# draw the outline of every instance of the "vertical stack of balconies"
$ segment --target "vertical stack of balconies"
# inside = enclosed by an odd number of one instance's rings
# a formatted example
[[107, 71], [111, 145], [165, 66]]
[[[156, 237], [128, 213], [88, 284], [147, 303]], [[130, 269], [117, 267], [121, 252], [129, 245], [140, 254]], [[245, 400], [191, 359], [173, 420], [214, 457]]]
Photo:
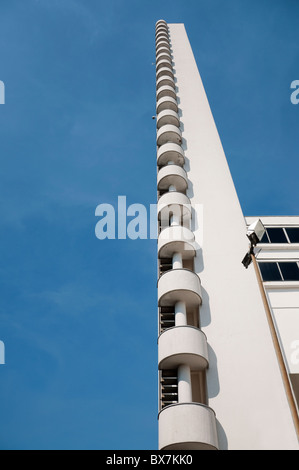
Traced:
[[194, 271], [194, 258], [196, 254], [194, 235], [191, 229], [192, 210], [190, 200], [186, 194], [188, 187], [188, 179], [184, 166], [184, 151], [182, 145], [182, 136], [176, 91], [175, 76], [173, 68], [171, 47], [167, 22], [161, 20], [156, 23], [156, 90], [157, 154], [158, 224], [159, 228], [158, 245], [159, 278], [158, 283], [159, 326], [158, 355], [160, 382], [159, 443], [159, 449], [218, 449], [215, 413], [207, 404], [206, 381], [206, 370], [208, 366], [208, 350], [206, 337], [200, 328], [200, 319], [199, 310], [202, 300], [200, 279]]

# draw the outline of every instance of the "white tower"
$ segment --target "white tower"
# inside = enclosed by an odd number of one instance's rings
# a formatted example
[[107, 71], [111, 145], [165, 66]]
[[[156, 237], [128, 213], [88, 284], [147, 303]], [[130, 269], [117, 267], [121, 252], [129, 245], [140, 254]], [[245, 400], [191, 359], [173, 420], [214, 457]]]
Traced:
[[158, 243], [159, 276], [158, 283], [159, 326], [158, 359], [160, 382], [159, 449], [298, 449], [298, 442], [269, 331], [254, 270], [245, 270], [241, 262], [248, 248], [246, 225], [217, 131], [183, 24], [167, 24], [163, 19], [156, 23], [157, 154], [158, 224], [159, 228]]

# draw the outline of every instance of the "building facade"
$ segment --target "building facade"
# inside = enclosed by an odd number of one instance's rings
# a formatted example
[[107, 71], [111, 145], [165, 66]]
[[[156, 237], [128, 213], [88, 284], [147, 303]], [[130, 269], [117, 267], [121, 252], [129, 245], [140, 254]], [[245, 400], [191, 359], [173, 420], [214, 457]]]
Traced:
[[[259, 217], [265, 227], [266, 231], [256, 250], [256, 258], [260, 275], [275, 328], [293, 396], [297, 409], [299, 408], [299, 217], [276, 216]], [[258, 217], [247, 217], [246, 220], [249, 225]]]
[[[221, 449], [298, 449], [297, 434], [268, 325], [256, 275], [253, 269], [245, 269], [241, 262], [248, 248], [245, 219], [242, 212], [205, 92], [183, 24], [167, 24], [163, 19], [156, 23], [156, 86], [158, 233], [158, 297], [159, 323], [158, 350], [159, 385], [159, 449]], [[268, 295], [277, 321], [285, 325], [279, 301], [269, 291]], [[289, 377], [294, 391], [297, 380], [295, 369], [290, 369]], [[271, 243], [263, 243], [263, 251], [258, 256], [267, 256]], [[297, 295], [294, 293], [292, 318], [296, 316]], [[284, 332], [282, 342], [290, 340]], [[297, 337], [293, 337], [294, 356]]]

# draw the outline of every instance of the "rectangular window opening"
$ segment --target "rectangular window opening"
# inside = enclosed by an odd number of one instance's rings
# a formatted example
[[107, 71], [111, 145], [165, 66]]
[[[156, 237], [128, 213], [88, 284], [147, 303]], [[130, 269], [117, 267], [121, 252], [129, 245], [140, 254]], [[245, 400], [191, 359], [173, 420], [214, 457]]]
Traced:
[[274, 227], [272, 228], [267, 228], [267, 232], [271, 243], [288, 243], [284, 230], [282, 227]]
[[160, 385], [161, 401], [160, 406], [162, 410], [166, 406], [177, 403], [178, 401], [178, 384], [177, 369], [172, 369], [170, 370], [162, 370], [160, 374]]
[[299, 279], [299, 270], [297, 262], [279, 262], [279, 266], [283, 277], [283, 280], [288, 281], [298, 281]]
[[263, 281], [267, 282], [268, 281], [281, 281], [282, 279], [278, 266], [276, 262], [260, 262], [259, 265], [260, 270]]
[[289, 238], [291, 244], [292, 243], [299, 243], [299, 227], [289, 227], [285, 229]]

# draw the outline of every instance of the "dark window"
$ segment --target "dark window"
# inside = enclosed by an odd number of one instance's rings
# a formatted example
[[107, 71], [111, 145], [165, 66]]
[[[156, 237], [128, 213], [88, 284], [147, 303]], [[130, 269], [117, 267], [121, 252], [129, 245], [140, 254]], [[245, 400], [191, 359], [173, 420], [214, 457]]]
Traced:
[[280, 262], [279, 264], [283, 277], [285, 281], [295, 281], [299, 280], [299, 271], [298, 264], [295, 262]]
[[291, 243], [299, 243], [299, 227], [289, 227], [291, 228], [286, 228], [286, 231]]
[[269, 236], [271, 243], [288, 243], [286, 236], [284, 232], [283, 228], [267, 228], [267, 232]]
[[178, 402], [178, 383], [177, 370], [163, 370], [160, 377], [161, 391], [161, 407], [162, 409], [166, 406], [174, 404]]
[[266, 230], [261, 240], [261, 243], [269, 243], [269, 239]]
[[280, 281], [282, 280], [281, 275], [278, 268], [277, 263], [271, 262], [262, 262], [264, 263], [259, 263], [259, 265], [263, 281]]

